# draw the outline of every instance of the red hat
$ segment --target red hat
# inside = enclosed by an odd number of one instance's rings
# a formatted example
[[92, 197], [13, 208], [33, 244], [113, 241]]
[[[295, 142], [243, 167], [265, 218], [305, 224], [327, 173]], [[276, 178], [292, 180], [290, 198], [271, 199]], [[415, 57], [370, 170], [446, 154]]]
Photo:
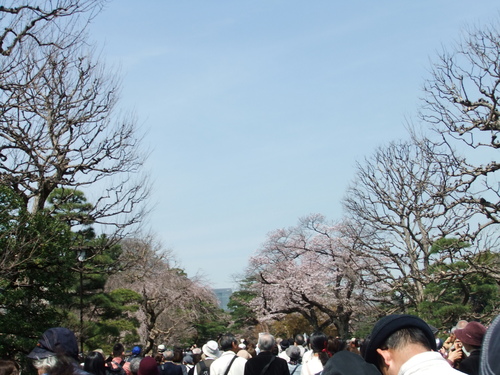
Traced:
[[144, 357], [141, 361], [139, 366], [138, 375], [159, 375], [159, 371], [157, 363], [155, 359], [151, 357]]
[[455, 329], [455, 336], [463, 343], [473, 346], [480, 347], [482, 343], [483, 338], [486, 332], [486, 328], [482, 324], [478, 322], [472, 321], [467, 324], [463, 329]]

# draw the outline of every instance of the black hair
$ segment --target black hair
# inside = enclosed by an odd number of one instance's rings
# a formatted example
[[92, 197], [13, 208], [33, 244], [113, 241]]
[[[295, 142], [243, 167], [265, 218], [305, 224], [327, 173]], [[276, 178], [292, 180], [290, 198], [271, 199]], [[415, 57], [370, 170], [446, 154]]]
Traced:
[[232, 348], [232, 344], [236, 342], [237, 343], [236, 337], [232, 334], [231, 333], [227, 333], [222, 335], [219, 340], [219, 343], [221, 350], [226, 351], [231, 350]]
[[305, 343], [304, 336], [302, 334], [298, 334], [296, 335], [294, 340], [297, 345], [302, 345]]
[[122, 356], [124, 351], [125, 350], [123, 345], [120, 343], [118, 343], [114, 345], [113, 350], [113, 356], [115, 357]]
[[381, 346], [381, 349], [400, 349], [404, 347], [409, 344], [418, 344], [423, 346], [426, 350], [431, 351], [432, 349], [430, 345], [427, 337], [421, 329], [414, 327], [407, 327], [399, 330], [390, 335]]
[[105, 375], [106, 373], [105, 364], [105, 360], [103, 356], [100, 352], [94, 352], [89, 353], [86, 357], [84, 361], [84, 370], [89, 373], [95, 375]]

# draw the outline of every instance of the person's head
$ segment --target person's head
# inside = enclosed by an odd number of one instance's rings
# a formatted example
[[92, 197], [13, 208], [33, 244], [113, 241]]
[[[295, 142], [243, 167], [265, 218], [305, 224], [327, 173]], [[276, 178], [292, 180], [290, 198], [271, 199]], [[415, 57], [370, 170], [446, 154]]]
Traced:
[[132, 373], [132, 374], [137, 375], [139, 370], [140, 364], [143, 358], [141, 357], [135, 357], [131, 359], [129, 364], [129, 368]]
[[78, 344], [75, 336], [73, 332], [66, 328], [58, 327], [51, 328], [44, 332], [37, 345], [28, 355], [27, 357], [33, 360], [33, 364], [39, 374], [48, 373], [55, 375], [69, 374], [73, 372], [74, 363], [78, 360]]
[[0, 375], [19, 375], [19, 366], [17, 362], [10, 360], [0, 360]]
[[390, 315], [381, 319], [375, 324], [364, 352], [365, 360], [377, 366], [384, 375], [390, 375], [397, 374], [402, 365], [413, 356], [417, 354], [432, 350], [436, 350], [436, 344], [434, 336], [429, 326], [421, 319], [415, 316], [403, 314], [401, 315]]
[[102, 354], [98, 352], [94, 351], [89, 353], [86, 357], [84, 361], [84, 370], [90, 374], [99, 375], [105, 375], [106, 373], [105, 364], [105, 360]]
[[194, 361], [192, 356], [190, 355], [185, 355], [183, 358], [183, 364], [188, 365], [194, 365]]
[[238, 346], [238, 342], [236, 338], [233, 334], [229, 333], [222, 335], [219, 340], [219, 345], [221, 350], [224, 351], [232, 351], [237, 352], [239, 348]]
[[300, 349], [296, 346], [291, 346], [286, 349], [286, 355], [290, 358], [289, 362], [293, 364], [295, 364], [299, 361], [301, 357], [301, 353]]
[[162, 353], [157, 353], [154, 358], [155, 358], [156, 361], [158, 365], [161, 365], [163, 363], [164, 359], [164, 357]]
[[328, 342], [328, 338], [324, 333], [320, 332], [314, 332], [310, 337], [310, 341], [311, 349], [312, 349], [314, 353], [318, 353], [323, 351], [323, 350], [327, 349]]
[[170, 349], [168, 349], [163, 352], [163, 355], [166, 361], [173, 361], [174, 357], [174, 351]]
[[183, 353], [182, 349], [174, 349], [174, 356], [172, 360], [173, 362], [178, 363], [182, 363], [183, 357]]
[[120, 343], [118, 343], [113, 346], [113, 357], [119, 357], [123, 356], [125, 350], [123, 345]]
[[51, 328], [45, 331], [39, 340], [37, 346], [28, 354], [28, 358], [35, 360], [44, 359], [53, 356], [67, 356], [75, 360], [78, 360], [78, 344], [75, 336], [73, 332], [66, 328], [60, 327], [55, 328]]
[[286, 339], [285, 339], [280, 342], [280, 346], [282, 351], [286, 351], [287, 347], [288, 349], [290, 345], [290, 342]]
[[245, 339], [240, 339], [240, 343], [238, 345], [239, 348], [245, 350], [247, 348], [247, 344]]
[[213, 340], [209, 340], [206, 344], [203, 345], [202, 350], [203, 354], [207, 357], [210, 358], [218, 358], [220, 355], [220, 353], [217, 342]]
[[297, 345], [304, 345], [305, 342], [304, 337], [302, 334], [297, 334], [294, 339], [294, 343]]
[[152, 357], [144, 357], [140, 362], [138, 370], [138, 375], [159, 375], [159, 371], [158, 366], [154, 358]]
[[261, 351], [268, 351], [268, 352], [272, 351], [276, 343], [274, 336], [268, 333], [263, 333], [259, 336], [258, 343], [258, 347], [259, 347]]
[[192, 356], [193, 360], [193, 364], [195, 365], [199, 362], [201, 361], [202, 355], [199, 353], [193, 353]]
[[478, 322], [473, 321], [468, 323], [465, 327], [461, 329], [457, 328], [455, 332], [456, 338], [461, 341], [465, 348], [469, 351], [473, 349], [481, 348], [483, 338], [486, 333], [486, 328], [482, 324]]
[[327, 349], [326, 351], [329, 357], [338, 352], [345, 349], [346, 345], [345, 342], [335, 337], [329, 337], [328, 340]]
[[134, 346], [132, 350], [132, 355], [135, 356], [140, 356], [141, 352], [141, 347], [139, 346]]

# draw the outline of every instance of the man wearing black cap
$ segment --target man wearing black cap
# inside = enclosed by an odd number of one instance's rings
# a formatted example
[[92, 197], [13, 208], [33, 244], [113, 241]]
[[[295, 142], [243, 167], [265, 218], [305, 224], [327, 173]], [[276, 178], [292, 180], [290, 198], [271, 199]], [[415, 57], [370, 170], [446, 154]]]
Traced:
[[33, 360], [34, 367], [38, 370], [38, 374], [50, 374], [54, 372], [77, 375], [90, 375], [78, 367], [78, 344], [75, 336], [73, 332], [66, 328], [57, 327], [51, 328], [44, 332], [37, 345], [28, 355], [27, 357]]
[[416, 375], [420, 374], [433, 375], [463, 375], [462, 373], [452, 368], [448, 363], [436, 350], [436, 342], [433, 333], [427, 323], [415, 316], [409, 315], [389, 315], [379, 320], [374, 326], [364, 353], [366, 361], [377, 366], [383, 375]]

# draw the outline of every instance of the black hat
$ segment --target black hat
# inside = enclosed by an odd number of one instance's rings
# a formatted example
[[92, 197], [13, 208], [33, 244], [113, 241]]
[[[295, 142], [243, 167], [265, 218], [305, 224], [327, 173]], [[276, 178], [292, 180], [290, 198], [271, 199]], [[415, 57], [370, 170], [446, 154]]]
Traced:
[[412, 315], [402, 314], [400, 315], [389, 315], [379, 320], [375, 325], [371, 333], [369, 341], [366, 347], [364, 355], [367, 362], [377, 365], [377, 354], [376, 349], [381, 347], [381, 346], [387, 339], [390, 335], [399, 330], [405, 328], [419, 328], [425, 335], [432, 350], [436, 350], [436, 343], [434, 335], [426, 322], [419, 318]]
[[372, 364], [368, 363], [359, 355], [349, 351], [344, 350], [336, 353], [327, 361], [322, 371], [322, 375], [380, 375], [379, 370]]
[[51, 328], [44, 332], [37, 345], [28, 355], [27, 357], [33, 359], [42, 359], [59, 354], [66, 355], [78, 360], [78, 344], [74, 333], [69, 329], [61, 327], [57, 327], [55, 328]]

